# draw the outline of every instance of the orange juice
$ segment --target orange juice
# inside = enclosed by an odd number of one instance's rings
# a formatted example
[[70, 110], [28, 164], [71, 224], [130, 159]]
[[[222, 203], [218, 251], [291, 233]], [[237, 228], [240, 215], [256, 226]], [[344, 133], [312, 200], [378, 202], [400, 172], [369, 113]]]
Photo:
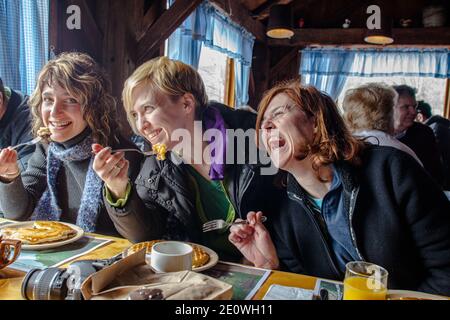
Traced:
[[356, 277], [349, 277], [344, 280], [344, 300], [386, 300], [387, 289], [383, 284], [376, 280], [372, 280], [367, 278], [354, 276]]

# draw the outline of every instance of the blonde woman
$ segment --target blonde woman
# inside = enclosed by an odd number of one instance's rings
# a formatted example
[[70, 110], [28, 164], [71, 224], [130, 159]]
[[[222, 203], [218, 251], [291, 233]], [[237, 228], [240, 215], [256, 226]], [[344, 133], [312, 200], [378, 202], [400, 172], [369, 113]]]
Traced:
[[399, 97], [393, 88], [381, 83], [369, 83], [347, 91], [343, 100], [344, 118], [348, 126], [355, 136], [362, 138], [373, 144], [393, 147], [409, 154], [418, 162], [422, 164], [412, 149], [398, 140], [393, 136], [394, 132], [394, 107]]
[[[249, 210], [257, 209], [264, 210], [269, 215], [268, 205], [274, 202], [275, 192], [271, 191], [272, 176], [260, 176], [260, 164], [247, 161], [237, 164], [234, 159], [250, 152], [250, 145], [239, 147], [237, 143], [231, 144], [226, 135], [225, 129], [254, 129], [256, 115], [247, 111], [235, 110], [219, 103], [209, 102], [202, 79], [196, 70], [181, 62], [162, 57], [148, 61], [141, 66], [127, 79], [123, 92], [123, 100], [130, 124], [137, 133], [153, 145], [158, 144], [166, 145], [168, 152], [166, 159], [161, 161], [152, 156], [146, 158], [137, 179], [129, 183], [127, 178], [114, 182], [99, 169], [97, 174], [104, 179], [110, 197], [108, 211], [123, 236], [133, 241], [139, 241], [164, 238], [169, 239], [188, 240], [202, 243], [216, 250], [222, 259], [235, 260], [241, 257], [238, 251], [228, 242], [226, 229], [202, 233], [202, 224], [210, 220], [221, 219], [231, 222], [237, 218], [245, 216]], [[201, 134], [209, 129], [214, 129], [223, 139], [223, 144], [216, 144], [212, 152], [208, 148], [212, 143]], [[101, 168], [111, 155], [108, 150], [103, 149], [94, 163], [94, 168]], [[185, 133], [182, 140], [174, 139], [178, 132]], [[104, 152], [109, 154], [103, 158]], [[231, 163], [225, 162], [231, 158]]]
[[[76, 53], [64, 53], [46, 64], [39, 75], [36, 88], [29, 101], [33, 116], [33, 132], [35, 136], [41, 127], [47, 127], [51, 134], [49, 143], [43, 141], [37, 144], [26, 171], [20, 172], [16, 163], [17, 153], [9, 147], [0, 151], [0, 206], [7, 218], [15, 220], [58, 220], [76, 224], [86, 231], [110, 234], [118, 234], [103, 205], [102, 190], [103, 183], [92, 168], [93, 155], [91, 149], [94, 142], [117, 147], [135, 147], [132, 143], [125, 140], [119, 134], [115, 100], [108, 91], [108, 81], [94, 60], [86, 54]], [[116, 177], [120, 174], [127, 176], [129, 163], [118, 154], [106, 165], [110, 175]], [[139, 162], [140, 158], [130, 160]]]

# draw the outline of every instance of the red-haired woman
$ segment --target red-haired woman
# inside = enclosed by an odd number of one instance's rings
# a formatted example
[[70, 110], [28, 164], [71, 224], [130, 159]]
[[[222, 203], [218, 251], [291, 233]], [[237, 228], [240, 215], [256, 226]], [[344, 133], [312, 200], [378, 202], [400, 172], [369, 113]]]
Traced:
[[319, 277], [343, 280], [346, 262], [362, 260], [383, 266], [389, 273], [389, 287], [424, 291], [450, 295], [450, 204], [439, 187], [412, 157], [392, 147], [369, 146], [351, 136], [331, 98], [312, 87], [303, 87], [297, 82], [287, 82], [272, 88], [261, 101], [257, 121], [257, 128], [260, 132], [261, 141], [276, 166], [286, 172], [283, 180], [286, 191], [278, 216], [271, 217], [270, 233], [260, 221], [262, 212], [250, 212], [247, 218], [252, 223], [232, 227], [229, 238], [245, 256], [257, 266], [275, 269], [281, 267], [290, 271], [313, 275]]

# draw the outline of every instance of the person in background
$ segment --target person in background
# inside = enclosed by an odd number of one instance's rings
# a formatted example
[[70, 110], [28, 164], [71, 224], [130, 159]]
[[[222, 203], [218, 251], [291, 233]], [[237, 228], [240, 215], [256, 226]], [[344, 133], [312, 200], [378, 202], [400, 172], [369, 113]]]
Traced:
[[431, 107], [429, 104], [422, 100], [420, 100], [417, 102], [417, 106], [416, 111], [417, 113], [415, 121], [422, 123], [425, 123], [428, 119], [432, 117], [432, 112]]
[[[0, 149], [10, 146], [15, 146], [32, 140], [31, 127], [31, 115], [30, 110], [27, 104], [28, 97], [17, 91], [5, 86], [1, 78], [0, 79]], [[29, 145], [18, 148], [18, 164], [21, 170], [25, 170], [27, 166], [28, 160], [35, 149], [35, 145]]]
[[352, 136], [332, 99], [312, 86], [303, 87], [297, 80], [279, 84], [267, 92], [260, 103], [257, 121], [260, 140], [275, 164], [284, 174], [281, 181], [284, 188], [284, 197], [280, 202], [279, 213], [273, 215], [267, 229], [261, 222], [262, 212], [251, 212], [246, 216], [250, 224], [235, 225], [230, 228], [229, 238], [249, 261], [260, 267], [271, 269], [281, 269], [328, 279], [344, 280], [345, 264], [351, 261], [366, 261], [385, 267], [389, 273], [388, 288], [393, 289], [408, 289], [450, 295], [450, 203], [436, 183], [411, 156], [394, 148], [367, 144]]
[[394, 130], [394, 120], [393, 115], [398, 96], [395, 90], [388, 86], [380, 83], [369, 83], [347, 91], [343, 100], [344, 118], [347, 124], [354, 135], [360, 138], [364, 138], [368, 142], [374, 144], [393, 147], [403, 151], [409, 154], [421, 164], [417, 156], [409, 147], [402, 143], [393, 136]]
[[[109, 83], [100, 68], [90, 56], [80, 53], [63, 53], [46, 64], [39, 75], [36, 87], [29, 101], [33, 116], [33, 132], [36, 136], [41, 127], [47, 127], [51, 133], [49, 141], [44, 140], [38, 143], [25, 171], [21, 170], [17, 164], [17, 152], [10, 148], [0, 149], [0, 206], [6, 218], [16, 220], [43, 220], [62, 221], [76, 224], [87, 232], [94, 232], [111, 235], [118, 235], [116, 230], [104, 207], [102, 193], [103, 183], [91, 167], [94, 157], [91, 150], [94, 142], [105, 144], [117, 148], [137, 148], [131, 142], [121, 137], [115, 101], [109, 91]], [[129, 159], [138, 172], [141, 157], [136, 153], [131, 153], [128, 160], [124, 159], [123, 154], [119, 153], [101, 168], [113, 179], [119, 175], [135, 177], [133, 172], [128, 173]]]
[[[129, 181], [127, 177], [114, 181], [97, 169], [99, 176], [104, 179], [108, 195], [105, 200], [110, 215], [122, 236], [134, 242], [159, 239], [165, 239], [198, 242], [215, 250], [222, 260], [239, 261], [243, 256], [228, 240], [227, 230], [223, 229], [202, 233], [202, 225], [210, 220], [221, 219], [230, 222], [246, 216], [250, 208], [264, 210], [270, 216], [269, 206], [274, 203], [276, 194], [272, 187], [273, 176], [260, 176], [261, 164], [244, 159], [240, 164], [235, 160], [239, 155], [249, 156], [250, 142], [240, 146], [227, 139], [226, 129], [255, 129], [256, 115], [250, 112], [232, 109], [222, 104], [208, 101], [204, 84], [198, 72], [189, 65], [163, 57], [159, 57], [144, 63], [125, 82], [122, 96], [129, 122], [134, 131], [152, 145], [163, 144], [167, 147], [166, 159], [158, 159], [153, 155], [145, 158], [137, 179]], [[105, 156], [97, 155], [93, 168], [101, 167], [113, 154], [101, 150]], [[202, 133], [207, 131], [219, 133], [223, 143], [213, 142]], [[253, 132], [250, 143], [254, 145]], [[96, 146], [96, 153], [102, 146]], [[226, 160], [231, 158], [232, 163]]]
[[450, 120], [439, 115], [433, 115], [432, 112], [431, 106], [427, 103], [421, 100], [418, 103], [416, 120], [428, 126], [432, 129], [435, 136], [438, 147], [440, 151], [444, 168], [445, 175], [444, 184], [444, 190], [450, 190]]
[[394, 108], [394, 134], [397, 139], [412, 149], [421, 161], [425, 169], [435, 180], [439, 185], [443, 186], [444, 170], [441, 161], [441, 157], [437, 143], [432, 130], [427, 126], [415, 121], [417, 114], [417, 104], [415, 95], [416, 91], [415, 89], [406, 85], [393, 86], [399, 96], [398, 101]]

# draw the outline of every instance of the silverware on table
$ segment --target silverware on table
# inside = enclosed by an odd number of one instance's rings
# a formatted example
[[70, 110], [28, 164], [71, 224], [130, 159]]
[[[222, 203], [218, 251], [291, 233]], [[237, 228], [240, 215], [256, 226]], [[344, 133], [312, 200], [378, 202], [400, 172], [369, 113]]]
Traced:
[[[215, 220], [209, 221], [203, 224], [202, 228], [203, 232], [207, 232], [221, 229], [228, 228], [233, 225], [242, 224], [246, 224], [250, 223], [246, 220], [244, 220], [236, 222], [227, 222], [222, 219], [217, 219]], [[261, 217], [261, 222], [265, 222], [267, 219], [266, 215]]]

